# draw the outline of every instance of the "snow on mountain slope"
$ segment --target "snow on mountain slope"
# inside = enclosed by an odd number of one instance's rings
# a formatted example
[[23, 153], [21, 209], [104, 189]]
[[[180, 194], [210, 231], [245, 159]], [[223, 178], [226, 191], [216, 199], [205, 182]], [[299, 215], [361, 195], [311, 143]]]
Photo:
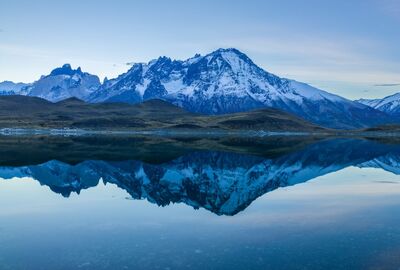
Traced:
[[81, 68], [73, 70], [69, 64], [65, 64], [62, 67], [54, 69], [49, 75], [43, 76], [37, 81], [22, 89], [28, 95], [43, 98], [50, 101], [55, 102], [74, 97], [84, 100], [100, 86], [100, 82], [97, 76], [82, 72]]
[[363, 127], [381, 123], [388, 119], [385, 114], [362, 104], [358, 103], [293, 80], [281, 78], [265, 71], [253, 63], [246, 55], [235, 49], [220, 49], [204, 56], [197, 55], [184, 61], [172, 60], [166, 57], [161, 57], [146, 64], [142, 63], [136, 64], [126, 73], [114, 79], [106, 81], [98, 90], [91, 94], [87, 100], [91, 102], [124, 102], [135, 103], [154, 98], [158, 98], [166, 100], [193, 112], [208, 114], [223, 114], [244, 111], [264, 107], [271, 107], [290, 112], [320, 125], [336, 128], [346, 128]]
[[23, 94], [23, 93], [22, 89], [27, 86], [28, 86], [28, 84], [22, 83], [15, 83], [11, 81], [2, 81], [4, 82], [0, 82], [0, 95], [10, 95]]
[[363, 99], [355, 100], [358, 102], [366, 105], [378, 110], [386, 113], [390, 115], [393, 115], [400, 116], [400, 93], [396, 93], [396, 94], [391, 95], [381, 99]]

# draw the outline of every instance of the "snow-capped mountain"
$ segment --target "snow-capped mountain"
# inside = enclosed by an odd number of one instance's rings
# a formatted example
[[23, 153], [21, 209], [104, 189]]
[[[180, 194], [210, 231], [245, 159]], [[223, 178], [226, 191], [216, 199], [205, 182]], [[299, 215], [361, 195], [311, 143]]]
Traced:
[[396, 93], [396, 94], [391, 95], [381, 99], [363, 99], [355, 100], [358, 102], [366, 105], [378, 110], [386, 113], [390, 115], [399, 116], [400, 116], [400, 93]]
[[167, 100], [192, 112], [210, 114], [222, 114], [249, 110], [264, 107], [271, 107], [290, 112], [321, 125], [336, 128], [347, 128], [362, 127], [381, 123], [388, 119], [385, 114], [364, 105], [318, 89], [306, 84], [292, 80], [281, 78], [263, 70], [252, 62], [246, 55], [235, 49], [220, 49], [204, 56], [197, 55], [184, 61], [161, 57], [146, 64], [142, 63], [134, 64], [128, 72], [114, 79], [108, 80], [96, 91], [89, 96], [88, 101], [93, 102], [124, 102], [135, 103], [154, 98]]
[[0, 95], [12, 95], [23, 94], [22, 89], [28, 86], [28, 84], [22, 83], [15, 83], [11, 81], [2, 81], [4, 82], [0, 82]]
[[56, 102], [73, 97], [84, 100], [97, 89], [101, 85], [98, 77], [82, 71], [80, 67], [75, 70], [71, 68], [70, 64], [66, 64], [61, 67], [54, 69], [49, 75], [43, 76], [37, 81], [22, 89], [22, 90], [26, 95], [38, 97], [48, 100], [52, 102]]
[[162, 99], [184, 108], [191, 112], [206, 114], [223, 114], [246, 111], [259, 108], [270, 107], [292, 113], [314, 123], [325, 127], [346, 129], [367, 127], [375, 125], [394, 122], [385, 112], [375, 109], [360, 102], [355, 102], [313, 87], [307, 84], [279, 77], [264, 70], [256, 65], [246, 55], [235, 49], [220, 49], [204, 56], [198, 55], [183, 61], [162, 57], [149, 62], [135, 64], [125, 73], [111, 80], [105, 80], [102, 85], [97, 76], [82, 72], [80, 68], [75, 70], [68, 64], [53, 70], [49, 75], [43, 76], [36, 82], [20, 88], [16, 87], [9, 87], [2, 92], [0, 87], [0, 94], [7, 95], [15, 94], [39, 97], [55, 102], [73, 97], [89, 102], [116, 102], [137, 103], [151, 99]]

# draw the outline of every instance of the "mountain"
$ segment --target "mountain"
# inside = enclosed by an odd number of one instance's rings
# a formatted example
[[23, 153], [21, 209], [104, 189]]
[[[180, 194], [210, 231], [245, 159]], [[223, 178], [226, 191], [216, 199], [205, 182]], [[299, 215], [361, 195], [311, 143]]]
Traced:
[[15, 83], [11, 81], [2, 81], [4, 82], [0, 82], [0, 95], [8, 95], [23, 94], [21, 90], [26, 87], [28, 86], [28, 84], [22, 83]]
[[182, 61], [161, 57], [146, 64], [142, 63], [134, 64], [130, 70], [116, 78], [104, 82], [102, 86], [88, 97], [87, 102], [121, 102], [136, 103], [155, 98], [162, 99], [195, 113], [210, 114], [224, 114], [247, 111], [254, 109], [269, 107], [289, 112], [312, 122], [326, 127], [350, 129], [380, 124], [390, 121], [389, 117], [385, 114], [368, 106], [334, 95], [297, 81], [281, 78], [262, 69], [252, 62], [246, 55], [235, 49], [220, 49], [204, 56], [197, 55], [192, 58]]
[[26, 95], [43, 98], [50, 101], [55, 102], [73, 97], [81, 99], [85, 99], [97, 89], [98, 89], [101, 84], [98, 77], [82, 71], [80, 67], [75, 70], [71, 68], [70, 64], [66, 64], [61, 67], [54, 69], [49, 75], [43, 76], [38, 80], [23, 89]]
[[106, 80], [101, 84], [98, 77], [82, 71], [81, 68], [73, 69], [67, 64], [55, 69], [51, 73], [28, 85], [14, 84], [10, 82], [0, 83], [6, 89], [0, 89], [0, 95], [10, 95], [17, 94], [43, 98], [53, 103], [73, 97], [92, 103], [115, 102], [135, 104], [153, 99], [159, 99], [169, 102], [190, 112], [208, 115], [221, 115], [242, 112], [247, 112], [257, 109], [273, 108], [295, 115], [320, 126], [331, 128], [345, 129], [362, 128], [385, 124], [392, 124], [396, 122], [383, 110], [375, 109], [360, 102], [355, 102], [296, 81], [279, 77], [260, 68], [248, 57], [236, 49], [218, 49], [204, 56], [197, 55], [186, 60], [173, 60], [167, 57], [161, 57], [146, 63], [135, 64], [125, 73], [111, 80]]
[[391, 95], [381, 99], [363, 99], [355, 100], [358, 102], [371, 107], [378, 110], [386, 113], [393, 116], [400, 116], [400, 93], [396, 93], [396, 94]]
[[321, 128], [293, 115], [273, 109], [261, 109], [248, 112], [236, 113], [227, 115], [209, 116], [193, 114], [179, 107], [162, 100], [149, 100], [138, 104], [116, 103], [87, 103], [76, 98], [71, 98], [55, 103], [36, 97], [22, 96], [0, 96], [0, 128], [75, 128], [103, 130], [101, 129], [131, 130], [188, 129], [227, 130], [240, 130], [247, 131], [251, 130], [276, 131], [300, 131], [327, 132], [328, 130]]

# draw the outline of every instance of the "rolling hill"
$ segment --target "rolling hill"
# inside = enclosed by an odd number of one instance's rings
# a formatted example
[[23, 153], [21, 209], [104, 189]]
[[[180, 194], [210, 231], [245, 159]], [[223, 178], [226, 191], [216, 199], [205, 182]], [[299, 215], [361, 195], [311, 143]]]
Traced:
[[92, 104], [73, 98], [54, 103], [36, 97], [22, 96], [0, 96], [0, 128], [72, 128], [102, 130], [143, 130], [166, 129], [181, 129], [240, 130], [289, 131], [326, 131], [326, 129], [319, 127], [291, 114], [273, 109], [260, 109], [247, 112], [213, 116], [208, 116], [191, 113], [179, 107], [162, 100], [149, 100], [145, 102], [136, 104], [118, 103], [100, 103]]

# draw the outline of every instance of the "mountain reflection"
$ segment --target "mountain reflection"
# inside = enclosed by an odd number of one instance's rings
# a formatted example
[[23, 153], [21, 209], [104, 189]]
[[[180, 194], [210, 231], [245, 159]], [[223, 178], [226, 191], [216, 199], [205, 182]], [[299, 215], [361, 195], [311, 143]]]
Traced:
[[[99, 151], [98, 147], [91, 148], [98, 138], [86, 138], [88, 144], [65, 138], [61, 139], [59, 150], [64, 149], [65, 155], [70, 157], [70, 162], [52, 159], [57, 153], [40, 148], [47, 143], [40, 139], [36, 150], [29, 149], [27, 153], [22, 139], [18, 147], [5, 141], [4, 137], [0, 142], [4, 147], [1, 154], [11, 154], [10, 159], [20, 154], [19, 165], [9, 165], [6, 158], [1, 159], [0, 178], [6, 179], [30, 177], [49, 187], [52, 191], [67, 197], [74, 192], [79, 194], [82, 190], [96, 187], [100, 181], [116, 185], [130, 194], [133, 199], [145, 199], [160, 206], [164, 206], [174, 203], [184, 203], [197, 209], [204, 208], [218, 215], [234, 215], [243, 210], [253, 201], [260, 196], [279, 188], [302, 183], [322, 175], [351, 166], [380, 168], [398, 174], [400, 173], [400, 145], [383, 143], [362, 139], [350, 139], [310, 140], [304, 143], [305, 139], [283, 140], [275, 140], [267, 142], [252, 142], [234, 139], [227, 141], [197, 141], [186, 140], [150, 141], [134, 139], [115, 144], [111, 143], [107, 151], [100, 149], [100, 154], [87, 153], [94, 150]], [[73, 145], [80, 145], [76, 155]], [[36, 164], [37, 158], [48, 161]], [[81, 156], [94, 158], [80, 160]], [[115, 156], [117, 150], [122, 156]], [[210, 147], [219, 151], [209, 151]], [[29, 146], [35, 145], [29, 140]], [[125, 159], [132, 156], [137, 159]], [[159, 156], [165, 152], [166, 157]]]

